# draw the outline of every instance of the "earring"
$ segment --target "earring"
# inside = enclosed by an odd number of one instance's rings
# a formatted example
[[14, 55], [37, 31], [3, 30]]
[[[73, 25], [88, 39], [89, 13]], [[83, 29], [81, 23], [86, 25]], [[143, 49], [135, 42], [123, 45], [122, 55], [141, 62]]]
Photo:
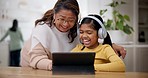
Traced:
[[53, 19], [53, 23], [55, 23], [55, 19]]
[[55, 19], [54, 20], [53, 18], [52, 23], [55, 24]]

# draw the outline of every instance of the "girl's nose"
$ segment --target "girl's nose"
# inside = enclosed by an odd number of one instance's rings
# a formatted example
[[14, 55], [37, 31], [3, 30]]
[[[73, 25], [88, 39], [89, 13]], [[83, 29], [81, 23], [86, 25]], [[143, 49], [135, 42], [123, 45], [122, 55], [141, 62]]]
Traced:
[[82, 36], [84, 39], [88, 37], [86, 33], [83, 33]]

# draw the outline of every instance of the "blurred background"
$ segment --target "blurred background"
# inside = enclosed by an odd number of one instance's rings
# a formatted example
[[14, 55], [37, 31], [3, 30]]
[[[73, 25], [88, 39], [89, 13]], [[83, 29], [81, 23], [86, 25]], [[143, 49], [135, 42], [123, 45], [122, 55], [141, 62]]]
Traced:
[[[122, 42], [116, 42], [116, 44], [118, 44], [126, 48], [127, 50], [127, 54], [125, 59], [123, 59], [127, 67], [127, 71], [144, 71], [142, 72], [148, 71], [148, 62], [147, 64], [148, 56], [147, 58], [148, 54], [148, 0], [123, 0], [127, 2], [126, 6], [121, 7], [117, 8], [124, 14], [124, 13], [130, 16], [131, 20], [129, 24], [133, 27], [134, 31], [131, 35], [129, 35], [126, 41]], [[23, 34], [23, 37], [25, 41], [29, 38], [33, 28], [35, 20], [41, 18], [44, 13], [49, 9], [53, 8], [54, 5], [57, 0], [0, 0], [0, 39], [12, 25], [12, 20], [14, 19], [18, 19], [18, 26], [20, 27]], [[112, 18], [111, 12], [113, 8], [106, 6], [109, 3], [113, 1], [114, 0], [77, 0], [80, 6], [80, 17], [82, 17], [91, 13], [99, 14], [99, 10], [108, 8], [110, 12], [105, 14], [106, 17], [103, 19], [106, 20], [108, 18]], [[9, 37], [2, 42], [0, 44], [0, 66], [8, 66], [9, 58], [9, 42], [10, 38]], [[143, 38], [146, 40], [144, 41], [139, 41], [139, 38]], [[144, 32], [144, 36], [143, 34]]]

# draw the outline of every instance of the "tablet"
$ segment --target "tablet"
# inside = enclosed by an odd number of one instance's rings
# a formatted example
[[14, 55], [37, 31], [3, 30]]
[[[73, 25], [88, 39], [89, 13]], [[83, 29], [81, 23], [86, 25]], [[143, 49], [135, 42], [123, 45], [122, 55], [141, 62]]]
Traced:
[[53, 65], [52, 65], [53, 67], [52, 72], [53, 70], [53, 74], [73, 74], [71, 75], [76, 74], [94, 74], [94, 64], [95, 56], [95, 52], [54, 52], [56, 53], [52, 53], [52, 61]]
[[55, 52], [57, 53], [52, 53], [52, 60], [53, 66], [68, 65], [94, 65], [95, 53], [96, 52], [62, 52], [64, 53], [60, 52]]

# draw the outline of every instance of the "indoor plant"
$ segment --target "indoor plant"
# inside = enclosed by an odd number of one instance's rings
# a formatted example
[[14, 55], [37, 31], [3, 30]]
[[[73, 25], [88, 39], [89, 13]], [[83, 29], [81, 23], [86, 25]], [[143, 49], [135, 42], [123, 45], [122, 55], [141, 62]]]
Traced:
[[[108, 19], [104, 22], [105, 26], [106, 29], [109, 30], [120, 30], [129, 35], [130, 34], [134, 31], [132, 27], [127, 23], [131, 21], [130, 20], [129, 16], [125, 14], [121, 14], [119, 11], [118, 9], [117, 11], [118, 6], [126, 4], [126, 2], [122, 1], [113, 1], [107, 6], [111, 6], [109, 7], [113, 8], [112, 14], [113, 18], [112, 19]], [[103, 18], [104, 16], [103, 15], [109, 10], [107, 9], [102, 9], [104, 10], [100, 10], [100, 14]]]

